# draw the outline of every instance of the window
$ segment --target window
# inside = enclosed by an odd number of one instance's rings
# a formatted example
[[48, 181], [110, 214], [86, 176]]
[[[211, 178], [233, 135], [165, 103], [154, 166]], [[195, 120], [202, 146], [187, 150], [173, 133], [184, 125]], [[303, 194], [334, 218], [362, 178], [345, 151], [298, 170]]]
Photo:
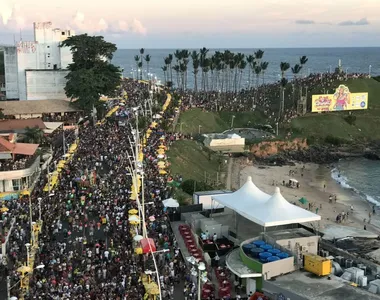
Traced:
[[50, 48], [50, 46], [47, 46], [47, 48]]
[[54, 64], [53, 67], [54, 71], [55, 70], [59, 69], [57, 68], [57, 64]]
[[22, 190], [21, 189], [21, 184], [20, 179], [12, 179], [13, 190], [16, 191]]
[[48, 62], [48, 68], [52, 67], [51, 66], [50, 62], [49, 64]]
[[65, 33], [66, 32], [62, 31], [62, 35], [65, 35]]

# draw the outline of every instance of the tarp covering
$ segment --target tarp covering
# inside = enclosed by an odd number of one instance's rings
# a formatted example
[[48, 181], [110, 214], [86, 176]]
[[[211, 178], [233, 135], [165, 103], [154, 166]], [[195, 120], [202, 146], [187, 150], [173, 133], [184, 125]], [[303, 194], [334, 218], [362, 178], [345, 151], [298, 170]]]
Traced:
[[143, 253], [155, 252], [156, 251], [156, 247], [153, 239], [151, 238], [145, 238], [140, 241], [141, 247], [143, 249]]
[[321, 220], [320, 216], [290, 203], [282, 196], [278, 187], [275, 188], [275, 193], [271, 196], [263, 192], [254, 185], [250, 177], [249, 176], [247, 182], [237, 191], [235, 193], [213, 196], [212, 199], [235, 211], [239, 214], [253, 222], [262, 226], [268, 227], [317, 221]]

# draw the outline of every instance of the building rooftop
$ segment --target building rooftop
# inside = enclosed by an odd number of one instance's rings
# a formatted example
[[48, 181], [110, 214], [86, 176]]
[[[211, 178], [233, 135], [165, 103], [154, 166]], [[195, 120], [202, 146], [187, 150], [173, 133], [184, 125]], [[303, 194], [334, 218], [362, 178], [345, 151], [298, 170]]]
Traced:
[[284, 293], [281, 289], [289, 292], [286, 296], [291, 299], [299, 297], [311, 300], [358, 300], [356, 299], [365, 300], [380, 300], [380, 295], [372, 294], [361, 288], [349, 286], [349, 283], [335, 276], [331, 276], [331, 280], [328, 280], [327, 277], [319, 277], [310, 273], [301, 271], [297, 271], [292, 273], [278, 277], [274, 280], [265, 281], [264, 284], [263, 289], [269, 292], [276, 293]]
[[258, 277], [262, 277], [262, 273], [256, 273], [245, 265], [242, 261], [240, 257], [240, 248], [238, 248], [233, 250], [227, 255], [226, 260], [226, 264], [229, 269], [236, 275], [242, 278], [251, 277], [249, 278]]
[[42, 130], [46, 129], [46, 127], [42, 119], [38, 118], [34, 118], [32, 119], [18, 119], [4, 120], [0, 120], [0, 133], [22, 133], [24, 132], [26, 127], [32, 128], [37, 127]]
[[0, 108], [4, 115], [8, 116], [19, 115], [24, 115], [48, 113], [54, 113], [75, 112], [80, 110], [71, 105], [70, 101], [62, 100], [33, 100], [28, 101], [0, 101]]
[[213, 190], [211, 191], [202, 191], [194, 192], [194, 194], [199, 195], [210, 195], [219, 194], [228, 193], [232, 193], [232, 191], [226, 190]]
[[316, 235], [312, 233], [303, 228], [291, 228], [293, 229], [288, 229], [276, 231], [272, 231], [266, 232], [266, 236], [267, 235], [275, 240], [284, 240], [297, 238], [301, 238], [314, 236]]

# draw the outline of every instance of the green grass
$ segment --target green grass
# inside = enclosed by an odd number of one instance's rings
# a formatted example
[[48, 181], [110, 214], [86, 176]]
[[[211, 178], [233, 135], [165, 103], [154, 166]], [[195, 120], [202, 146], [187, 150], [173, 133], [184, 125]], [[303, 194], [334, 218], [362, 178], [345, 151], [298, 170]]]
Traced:
[[181, 124], [182, 122], [182, 132], [188, 134], [197, 134], [199, 131], [199, 125], [201, 125], [200, 133], [211, 133], [222, 132], [230, 128], [233, 114], [235, 117], [233, 126], [236, 128], [250, 127], [254, 124], [260, 123], [264, 121], [263, 116], [258, 112], [208, 112], [198, 108], [195, 108], [181, 113], [179, 121], [176, 130], [180, 132]]
[[216, 180], [216, 175], [219, 170], [220, 160], [217, 154], [212, 154], [204, 150], [203, 146], [198, 142], [190, 140], [175, 141], [168, 152], [169, 161], [171, 164], [170, 168], [173, 175], [181, 175], [185, 180], [189, 179], [193, 179], [197, 181], [205, 181], [205, 172], [208, 179]]
[[343, 119], [350, 113], [346, 112], [311, 113], [310, 113], [292, 120], [291, 127], [294, 132], [298, 135], [306, 137], [313, 136], [317, 138], [324, 138], [329, 135], [344, 139], [365, 139], [367, 140], [380, 139], [380, 131], [376, 129], [380, 128], [380, 82], [373, 79], [357, 79], [341, 82], [349, 87], [351, 92], [368, 92], [369, 96], [368, 105], [368, 110], [360, 110], [352, 111], [352, 115], [356, 116], [356, 121], [354, 125], [350, 125]]

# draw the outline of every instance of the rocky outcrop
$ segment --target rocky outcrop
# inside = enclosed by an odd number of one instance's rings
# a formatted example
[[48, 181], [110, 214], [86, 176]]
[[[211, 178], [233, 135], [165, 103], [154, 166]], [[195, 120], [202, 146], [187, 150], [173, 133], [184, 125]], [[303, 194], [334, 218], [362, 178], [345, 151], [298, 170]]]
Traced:
[[283, 152], [296, 151], [302, 151], [308, 149], [308, 145], [307, 144], [306, 139], [299, 139], [297, 138], [292, 140], [286, 141], [264, 141], [252, 146], [250, 151], [255, 157], [260, 158], [266, 158]]

